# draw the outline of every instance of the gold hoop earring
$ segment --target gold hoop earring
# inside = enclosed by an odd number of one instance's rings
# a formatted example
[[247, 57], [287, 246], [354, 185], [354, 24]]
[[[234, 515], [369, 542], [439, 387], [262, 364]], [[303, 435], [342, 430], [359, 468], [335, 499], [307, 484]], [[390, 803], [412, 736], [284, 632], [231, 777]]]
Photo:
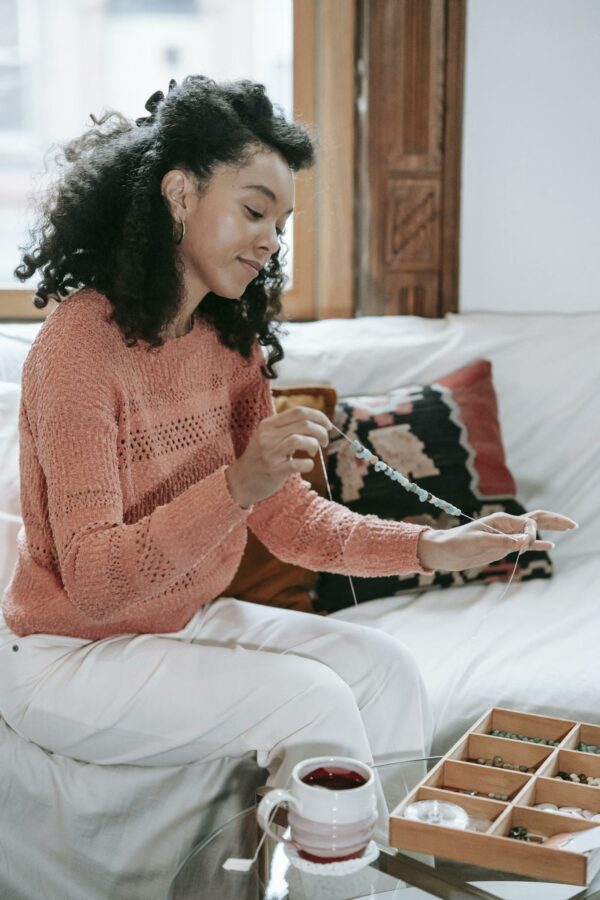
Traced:
[[173, 242], [176, 244], [180, 244], [182, 241], [185, 234], [185, 221], [179, 219], [178, 223], [181, 227], [181, 232], [178, 238], [175, 234], [175, 228], [173, 231]]

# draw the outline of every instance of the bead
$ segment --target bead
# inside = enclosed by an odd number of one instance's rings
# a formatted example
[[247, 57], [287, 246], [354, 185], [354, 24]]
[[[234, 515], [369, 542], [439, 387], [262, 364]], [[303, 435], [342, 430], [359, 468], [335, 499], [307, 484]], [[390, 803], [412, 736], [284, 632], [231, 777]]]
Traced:
[[375, 471], [378, 472], [383, 471], [387, 468], [387, 464], [381, 461], [382, 460], [378, 460], [375, 464]]
[[350, 444], [350, 449], [352, 452], [356, 452], [363, 449], [363, 448], [359, 441], [355, 440]]
[[428, 497], [428, 492], [421, 488], [419, 488], [416, 492], [418, 497], [421, 502], [426, 502]]
[[481, 757], [476, 760], [478, 764], [483, 765], [485, 764], [485, 761], [483, 757]]
[[379, 458], [375, 455], [371, 454], [368, 460], [369, 464], [375, 465], [379, 462]]
[[582, 812], [581, 808], [577, 808], [564, 806], [559, 808], [559, 812], [564, 815], [575, 817], [582, 817]]
[[585, 819], [593, 819], [596, 814], [593, 810], [586, 809], [582, 809], [582, 814]]
[[558, 806], [552, 803], [538, 803], [534, 808], [544, 811], [551, 812], [558, 812]]

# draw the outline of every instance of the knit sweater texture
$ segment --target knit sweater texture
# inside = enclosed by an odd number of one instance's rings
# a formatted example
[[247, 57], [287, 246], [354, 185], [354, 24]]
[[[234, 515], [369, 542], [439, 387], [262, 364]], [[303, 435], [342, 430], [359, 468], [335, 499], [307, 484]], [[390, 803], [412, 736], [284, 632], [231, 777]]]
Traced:
[[181, 630], [199, 608], [221, 596], [240, 566], [249, 528], [277, 558], [312, 570], [362, 576], [382, 576], [408, 571], [424, 572], [415, 553], [422, 526], [357, 514], [318, 495], [298, 472], [290, 476], [274, 494], [245, 510], [232, 498], [225, 472], [244, 451], [260, 420], [275, 413], [269, 381], [259, 369], [264, 357], [257, 339], [250, 360], [221, 344], [215, 327], [198, 317], [189, 333], [152, 350], [144, 340], [129, 348], [117, 323], [107, 321], [112, 306], [104, 295], [85, 288], [65, 298], [40, 329], [24, 364], [20, 413], [20, 483], [23, 524], [18, 536], [18, 560], [1, 604], [6, 623], [15, 634], [50, 633], [95, 640], [117, 633], [162, 633]]

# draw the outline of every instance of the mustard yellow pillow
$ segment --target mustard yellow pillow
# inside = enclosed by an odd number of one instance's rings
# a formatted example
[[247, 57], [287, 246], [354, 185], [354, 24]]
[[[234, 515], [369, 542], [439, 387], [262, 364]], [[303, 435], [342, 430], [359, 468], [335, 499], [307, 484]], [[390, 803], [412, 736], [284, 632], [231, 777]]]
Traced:
[[[233, 580], [223, 594], [256, 603], [313, 612], [313, 607], [310, 591], [316, 581], [317, 573], [282, 561], [269, 552], [252, 532], [248, 530], [248, 541], [239, 567]], [[274, 405], [278, 413], [295, 406], [305, 406], [320, 410], [333, 420], [337, 397], [335, 389], [329, 386], [306, 385], [287, 388], [273, 388]], [[301, 476], [322, 496], [327, 496], [326, 483], [318, 455], [313, 470]], [[299, 451], [294, 455], [299, 458], [308, 458], [306, 451]], [[327, 464], [327, 447], [322, 453]]]

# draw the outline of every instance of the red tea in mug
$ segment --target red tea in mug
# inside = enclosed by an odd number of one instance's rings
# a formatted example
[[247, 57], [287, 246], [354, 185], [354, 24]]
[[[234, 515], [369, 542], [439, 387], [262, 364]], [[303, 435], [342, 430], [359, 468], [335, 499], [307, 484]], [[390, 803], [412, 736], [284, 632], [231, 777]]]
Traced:
[[368, 781], [361, 773], [347, 769], [320, 766], [302, 777], [301, 781], [309, 786], [322, 787], [331, 790], [338, 791], [342, 791], [360, 787]]

